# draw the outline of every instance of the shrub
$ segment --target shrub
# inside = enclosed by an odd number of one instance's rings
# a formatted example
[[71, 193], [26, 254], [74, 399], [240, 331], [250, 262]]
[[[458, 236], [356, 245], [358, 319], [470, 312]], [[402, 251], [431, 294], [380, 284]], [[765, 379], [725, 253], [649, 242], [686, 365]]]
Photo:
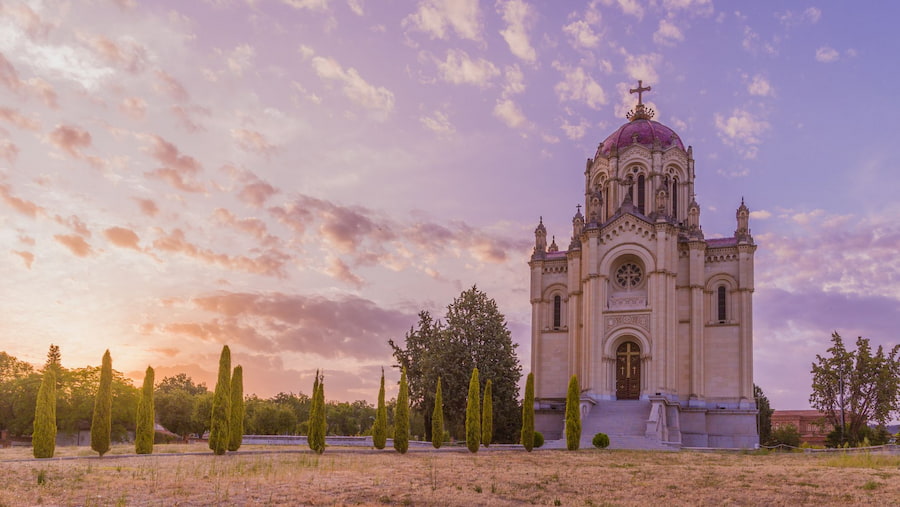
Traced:
[[387, 432], [387, 412], [385, 402], [385, 395], [384, 372], [382, 367], [382, 372], [375, 419], [372, 432], [373, 444], [376, 449], [384, 449], [386, 444]]
[[522, 409], [522, 420], [521, 441], [526, 451], [531, 452], [535, 440], [534, 421], [534, 377], [533, 373], [529, 373], [527, 377], [525, 392]]
[[476, 453], [479, 449], [482, 437], [480, 423], [481, 414], [480, 407], [480, 390], [478, 374], [478, 369], [474, 368], [470, 379], [467, 403], [465, 427], [466, 427], [466, 439], [467, 447], [471, 452]]
[[228, 450], [233, 452], [238, 450], [241, 446], [244, 429], [243, 425], [244, 415], [243, 383], [242, 374], [242, 366], [239, 365], [234, 368], [231, 380], [231, 406], [229, 422], [229, 433]]
[[493, 421], [492, 398], [492, 384], [491, 380], [487, 380], [485, 387], [482, 408], [482, 422], [481, 420], [482, 437], [481, 442], [486, 447], [490, 446], [493, 436]]
[[226, 452], [229, 440], [229, 427], [231, 395], [231, 360], [229, 347], [224, 345], [220, 357], [217, 382], [215, 387], [210, 420], [210, 430], [208, 444], [210, 449], [217, 455], [221, 455]]
[[136, 418], [135, 443], [135, 452], [138, 454], [151, 454], [153, 450], [154, 436], [155, 429], [154, 424], [155, 419], [153, 395], [154, 385], [154, 371], [152, 367], [148, 366], [146, 370], [141, 392], [137, 407]]
[[38, 392], [32, 438], [33, 452], [34, 458], [50, 458], [54, 456], [57, 430], [56, 411], [56, 376], [53, 368], [46, 368]]
[[539, 448], [543, 446], [545, 441], [543, 436], [541, 432], [537, 431], [533, 431], [533, 448]]
[[595, 447], [602, 449], [609, 446], [610, 442], [608, 435], [602, 433], [598, 433], [593, 436], [592, 443]]
[[565, 429], [567, 448], [569, 451], [578, 450], [580, 443], [581, 430], [580, 409], [580, 395], [579, 384], [577, 376], [573, 375], [570, 380], [567, 393], [567, 397], [565, 413]]
[[399, 390], [397, 398], [394, 421], [394, 433], [393, 442], [395, 450], [403, 455], [408, 451], [409, 436], [410, 414], [407, 377], [406, 368], [402, 368]]
[[786, 424], [774, 429], [772, 433], [772, 440], [776, 445], [780, 444], [798, 448], [800, 444], [800, 434], [795, 425], [791, 424]]
[[98, 453], [101, 457], [110, 450], [111, 431], [112, 379], [111, 355], [107, 349], [102, 359], [102, 363], [99, 384], [94, 406], [91, 427], [91, 448]]
[[431, 430], [433, 447], [437, 449], [441, 447], [444, 441], [444, 432], [443, 401], [441, 379], [439, 376], [437, 384], [435, 395], [434, 407], [432, 417], [432, 426]]

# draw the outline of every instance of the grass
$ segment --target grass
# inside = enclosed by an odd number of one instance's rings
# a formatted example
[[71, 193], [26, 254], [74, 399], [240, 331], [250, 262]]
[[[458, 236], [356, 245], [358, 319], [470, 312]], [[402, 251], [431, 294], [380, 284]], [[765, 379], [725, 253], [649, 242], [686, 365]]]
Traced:
[[128, 456], [134, 447], [115, 447], [105, 457], [85, 456], [76, 448], [58, 448], [58, 454], [73, 459], [28, 460], [31, 449], [0, 449], [0, 474], [6, 479], [0, 491], [0, 506], [37, 505], [282, 505], [286, 504], [493, 505], [533, 504], [548, 505], [642, 505], [658, 503], [677, 505], [768, 504], [789, 505], [860, 504], [897, 504], [900, 500], [900, 457], [880, 455], [832, 455], [793, 453], [668, 453], [585, 449], [575, 452], [548, 450], [523, 451], [491, 448], [474, 455], [458, 450], [411, 449], [405, 456], [389, 450], [330, 447], [321, 457], [304, 448], [251, 446], [239, 453], [214, 456], [204, 445], [157, 445], [153, 456]]

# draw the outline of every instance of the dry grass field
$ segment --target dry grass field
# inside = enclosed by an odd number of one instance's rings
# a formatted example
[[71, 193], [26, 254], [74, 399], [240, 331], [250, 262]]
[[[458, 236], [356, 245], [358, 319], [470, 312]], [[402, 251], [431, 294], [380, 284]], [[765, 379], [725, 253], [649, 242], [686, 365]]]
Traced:
[[581, 450], [577, 452], [553, 450], [486, 450], [474, 455], [462, 449], [440, 450], [411, 449], [407, 455], [361, 448], [328, 448], [321, 457], [301, 448], [250, 446], [235, 454], [215, 456], [200, 445], [157, 445], [153, 456], [131, 456], [132, 447], [113, 448], [112, 453], [100, 459], [83, 448], [57, 448], [59, 459], [29, 460], [30, 448], [0, 449], [0, 506], [39, 505], [84, 506], [117, 505], [297, 505], [306, 504], [497, 505], [520, 504], [557, 505], [829, 505], [900, 505], [900, 456], [782, 453], [760, 454]]

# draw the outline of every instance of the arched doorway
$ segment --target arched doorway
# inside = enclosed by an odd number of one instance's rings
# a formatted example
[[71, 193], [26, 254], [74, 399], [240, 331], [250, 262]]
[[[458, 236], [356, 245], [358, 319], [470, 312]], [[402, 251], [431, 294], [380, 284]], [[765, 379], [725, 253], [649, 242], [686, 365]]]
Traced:
[[631, 399], [639, 399], [641, 390], [640, 383], [640, 365], [641, 361], [640, 356], [640, 349], [637, 343], [630, 341], [626, 341], [618, 346], [616, 354], [616, 398], [620, 400]]

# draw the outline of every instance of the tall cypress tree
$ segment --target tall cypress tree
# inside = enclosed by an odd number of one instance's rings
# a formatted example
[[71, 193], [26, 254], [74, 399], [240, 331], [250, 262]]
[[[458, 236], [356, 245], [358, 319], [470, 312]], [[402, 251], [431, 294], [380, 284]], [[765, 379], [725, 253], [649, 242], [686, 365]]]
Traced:
[[317, 402], [316, 425], [317, 436], [316, 439], [318, 447], [317, 452], [321, 455], [324, 451], [326, 446], [326, 433], [327, 427], [325, 398], [324, 393], [324, 372], [320, 377], [318, 385], [318, 389], [316, 398]]
[[102, 457], [110, 448], [111, 440], [112, 368], [110, 352], [107, 348], [102, 360], [99, 384], [94, 403], [91, 430], [91, 448]]
[[155, 430], [154, 426], [155, 418], [155, 411], [153, 395], [154, 391], [154, 371], [152, 367], [148, 366], [146, 370], [141, 392], [137, 407], [136, 419], [135, 442], [135, 452], [138, 454], [151, 454], [153, 449]]
[[432, 417], [432, 445], [437, 449], [442, 446], [444, 438], [444, 430], [443, 400], [441, 378], [438, 377], [435, 395], [434, 407]]
[[224, 345], [220, 357], [217, 382], [215, 388], [211, 414], [209, 438], [208, 444], [211, 450], [217, 455], [221, 455], [226, 452], [230, 438], [229, 429], [231, 394], [231, 359], [229, 346]]
[[467, 400], [466, 417], [465, 423], [466, 431], [466, 441], [468, 449], [475, 454], [479, 449], [482, 437], [480, 423], [481, 416], [480, 403], [480, 388], [478, 374], [478, 368], [474, 368], [470, 380]]
[[385, 386], [384, 371], [382, 367], [382, 372], [376, 412], [376, 416], [373, 428], [373, 444], [376, 449], [384, 449], [386, 443], [387, 421], [387, 412], [385, 402]]
[[484, 396], [482, 406], [482, 419], [481, 423], [482, 437], [481, 442], [486, 447], [490, 446], [493, 436], [493, 423], [492, 400], [492, 380], [487, 380], [485, 387]]
[[229, 435], [228, 450], [233, 452], [238, 450], [241, 446], [244, 429], [243, 423], [244, 415], [243, 382], [242, 375], [242, 366], [238, 365], [234, 368], [231, 380], [231, 406], [229, 422]]
[[533, 373], [529, 373], [527, 377], [524, 398], [522, 408], [522, 419], [521, 442], [526, 451], [531, 452], [534, 444], [534, 377]]
[[410, 412], [408, 386], [406, 369], [402, 368], [399, 389], [394, 418], [394, 430], [393, 443], [394, 447], [399, 453], [403, 454], [407, 453], [409, 441], [409, 422]]
[[311, 450], [318, 452], [319, 446], [317, 442], [318, 431], [317, 427], [318, 415], [317, 417], [318, 407], [318, 398], [320, 373], [318, 369], [315, 374], [314, 381], [310, 403], [309, 417], [307, 427], [308, 427], [307, 434], [308, 445]]
[[54, 368], [47, 367], [44, 371], [37, 398], [32, 440], [33, 446], [33, 454], [35, 458], [50, 458], [54, 456], [57, 430], [56, 413], [56, 376]]
[[570, 380], [568, 388], [565, 415], [565, 429], [567, 448], [569, 450], [578, 450], [580, 443], [581, 431], [580, 406], [580, 392], [578, 379], [576, 375], [573, 375]]

